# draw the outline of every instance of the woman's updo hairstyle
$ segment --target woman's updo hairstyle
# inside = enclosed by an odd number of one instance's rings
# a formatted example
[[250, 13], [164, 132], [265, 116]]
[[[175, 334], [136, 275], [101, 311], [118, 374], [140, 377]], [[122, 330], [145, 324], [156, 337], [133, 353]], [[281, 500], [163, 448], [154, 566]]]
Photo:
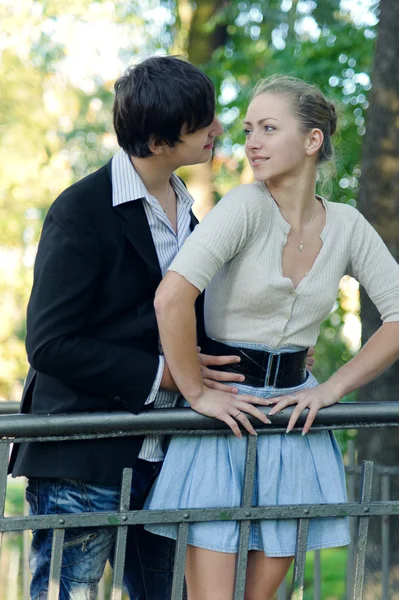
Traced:
[[281, 94], [288, 96], [295, 115], [299, 121], [301, 129], [304, 133], [314, 128], [318, 128], [323, 132], [324, 138], [323, 143], [319, 151], [318, 160], [319, 164], [330, 160], [333, 156], [333, 148], [331, 142], [331, 137], [336, 130], [337, 120], [337, 115], [333, 103], [326, 99], [322, 93], [317, 87], [291, 76], [274, 75], [264, 79], [260, 80], [253, 89], [251, 96], [251, 100], [260, 95], [266, 93]]

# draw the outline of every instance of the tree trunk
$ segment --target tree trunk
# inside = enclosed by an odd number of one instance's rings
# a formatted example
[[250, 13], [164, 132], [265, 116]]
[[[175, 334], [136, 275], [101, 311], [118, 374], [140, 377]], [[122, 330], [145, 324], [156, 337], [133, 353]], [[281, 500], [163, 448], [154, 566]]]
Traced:
[[[185, 45], [184, 50], [189, 60], [200, 68], [210, 60], [214, 51], [221, 45], [225, 45], [227, 32], [227, 25], [222, 23], [209, 26], [211, 21], [226, 4], [226, 0], [197, 0], [194, 10], [192, 4], [186, 0], [180, 0], [178, 5], [180, 20], [189, 26], [188, 36], [179, 42]], [[212, 162], [188, 168], [186, 182], [195, 200], [194, 211], [200, 220], [214, 205], [214, 187], [212, 169]]]
[[[399, 17], [399, 2], [395, 0], [385, 0], [380, 3], [381, 11], [372, 82], [373, 86], [370, 96], [370, 106], [368, 110], [367, 127], [363, 151], [361, 185], [358, 205], [360, 210], [381, 235], [396, 260], [399, 259], [398, 235], [399, 231], [399, 72], [398, 68], [399, 54], [399, 37], [397, 33], [397, 25]], [[399, 437], [396, 429], [379, 429], [360, 430], [357, 439], [358, 461], [367, 459], [381, 465], [398, 466], [399, 460]], [[377, 401], [399, 400], [399, 363], [396, 363], [375, 381], [359, 391], [359, 401]], [[363, 343], [367, 341], [381, 324], [379, 314], [365, 293], [361, 293], [361, 310]], [[370, 577], [375, 582], [378, 577], [377, 573], [380, 569], [381, 552], [379, 531], [380, 519], [371, 530], [368, 548], [368, 569]], [[399, 543], [396, 536], [391, 535], [391, 567], [399, 564]], [[391, 499], [399, 499], [399, 476], [391, 480]], [[375, 494], [378, 498], [378, 482], [375, 481]], [[392, 519], [393, 529], [398, 524], [397, 519]]]

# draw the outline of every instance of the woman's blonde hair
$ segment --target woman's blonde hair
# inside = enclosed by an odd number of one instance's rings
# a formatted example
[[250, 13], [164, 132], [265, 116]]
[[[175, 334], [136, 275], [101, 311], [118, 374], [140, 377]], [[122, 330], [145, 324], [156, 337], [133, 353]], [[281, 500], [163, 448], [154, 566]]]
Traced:
[[337, 115], [333, 103], [327, 99], [317, 87], [292, 76], [278, 75], [273, 75], [259, 81], [255, 86], [251, 94], [251, 100], [262, 94], [270, 93], [286, 95], [289, 99], [295, 115], [298, 119], [302, 131], [307, 132], [314, 128], [320, 129], [323, 133], [324, 139], [318, 155], [318, 164], [331, 160], [334, 154], [331, 138], [336, 129], [337, 121]]

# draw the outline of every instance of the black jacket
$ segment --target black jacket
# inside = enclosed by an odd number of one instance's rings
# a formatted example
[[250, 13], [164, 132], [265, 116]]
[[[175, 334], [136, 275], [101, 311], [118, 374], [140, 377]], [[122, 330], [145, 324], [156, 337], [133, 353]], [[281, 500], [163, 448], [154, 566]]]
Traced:
[[[134, 413], [141, 411], [152, 387], [158, 367], [158, 331], [153, 303], [156, 289], [161, 280], [161, 272], [142, 201], [135, 201], [112, 207], [111, 162], [65, 190], [51, 206], [45, 219], [34, 269], [34, 282], [28, 307], [26, 344], [30, 368], [24, 390], [21, 412], [38, 414], [75, 413], [127, 410]], [[13, 475], [80, 479], [110, 485], [119, 483], [123, 468], [133, 466], [143, 441], [143, 437], [124, 437], [120, 438], [65, 442], [25, 443], [15, 447], [10, 465]], [[198, 222], [192, 214], [192, 228]]]

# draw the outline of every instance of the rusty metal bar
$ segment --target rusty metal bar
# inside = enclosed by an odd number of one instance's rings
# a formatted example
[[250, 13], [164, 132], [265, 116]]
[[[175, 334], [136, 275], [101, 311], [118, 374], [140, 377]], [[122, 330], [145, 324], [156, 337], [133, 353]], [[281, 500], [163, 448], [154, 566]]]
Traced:
[[[128, 412], [61, 414], [46, 415], [24, 414], [10, 414], [0, 416], [0, 437], [6, 437], [22, 441], [30, 440], [41, 441], [68, 439], [84, 439], [138, 435], [158, 431], [167, 434], [186, 435], [188, 430], [192, 430], [196, 434], [224, 434], [231, 432], [226, 424], [219, 420], [201, 415], [189, 408], [159, 409], [135, 415]], [[320, 410], [312, 427], [313, 431], [328, 429], [342, 429], [362, 427], [372, 427], [399, 426], [399, 402], [384, 402], [378, 403], [366, 402], [364, 403], [341, 403]], [[285, 431], [289, 419], [294, 408], [288, 407], [272, 417], [272, 425], [266, 425], [251, 416], [248, 417], [260, 432], [273, 433]], [[303, 424], [306, 414], [299, 416], [297, 424], [299, 430]], [[258, 407], [266, 415], [269, 407]]]
[[[29, 556], [30, 544], [30, 538], [29, 531], [25, 530], [23, 533], [23, 555], [22, 559], [23, 571], [22, 599], [23, 600], [29, 600], [30, 596], [30, 589], [29, 591], [30, 583]], [[29, 504], [24, 496], [23, 512], [24, 516], [29, 514]]]
[[[235, 583], [234, 600], [244, 600], [248, 554], [248, 550], [251, 522], [250, 520], [243, 520], [240, 524], [239, 544], [237, 560]], [[257, 448], [257, 436], [251, 435], [247, 435], [247, 444], [245, 470], [244, 483], [241, 506], [248, 509], [252, 507], [252, 503], [255, 475]]]
[[[381, 560], [382, 582], [382, 600], [389, 600], [389, 580], [390, 558], [390, 515], [384, 515], [381, 519]], [[381, 501], [388, 501], [390, 497], [390, 475], [381, 475]]]
[[[111, 600], [122, 600], [123, 588], [123, 580], [125, 561], [128, 526], [119, 524], [117, 527], [113, 572], [113, 580], [112, 585]], [[119, 512], [122, 522], [126, 522], [126, 517], [124, 513], [128, 512], [130, 508], [131, 489], [132, 481], [132, 468], [126, 468], [123, 472], [123, 476], [121, 486], [120, 502], [119, 507]]]
[[188, 523], [181, 523], [179, 526], [175, 553], [174, 568], [172, 586], [171, 600], [183, 600], [184, 586], [184, 581], [186, 561], [188, 537], [189, 525]]
[[[352, 595], [354, 566], [355, 545], [354, 544], [356, 528], [356, 524], [354, 518], [349, 518], [350, 537], [351, 541], [348, 548], [346, 571], [346, 591], [345, 596], [346, 600], [350, 600]], [[349, 502], [355, 502], [356, 486], [356, 472], [355, 474], [356, 460], [355, 445], [353, 440], [348, 441], [348, 451], [347, 480], [347, 493]]]
[[286, 600], [287, 596], [287, 583], [286, 579], [284, 579], [279, 588], [277, 592], [277, 600]]
[[[365, 513], [367, 516], [358, 517], [357, 542], [355, 560], [355, 566], [353, 590], [352, 600], [362, 600], [364, 581], [368, 529], [370, 516], [366, 506]], [[363, 473], [362, 477], [360, 501], [361, 504], [370, 502], [372, 489], [373, 467], [373, 463], [369, 461], [363, 461]]]
[[295, 600], [303, 600], [305, 575], [306, 557], [307, 546], [309, 526], [309, 518], [300, 519], [298, 523], [297, 538], [296, 546], [294, 567], [292, 589]]
[[321, 557], [320, 550], [316, 550], [314, 553], [314, 592], [313, 596], [314, 600], [321, 600], [321, 584], [322, 580], [321, 575]]
[[53, 533], [50, 569], [49, 578], [49, 583], [48, 600], [59, 600], [61, 570], [62, 568], [63, 549], [65, 529], [55, 529]]
[[[5, 503], [6, 497], [7, 477], [8, 461], [10, 444], [9, 441], [5, 441], [1, 440], [0, 443], [0, 519], [4, 518]], [[0, 557], [1, 555], [3, 536], [3, 532], [0, 527]]]

